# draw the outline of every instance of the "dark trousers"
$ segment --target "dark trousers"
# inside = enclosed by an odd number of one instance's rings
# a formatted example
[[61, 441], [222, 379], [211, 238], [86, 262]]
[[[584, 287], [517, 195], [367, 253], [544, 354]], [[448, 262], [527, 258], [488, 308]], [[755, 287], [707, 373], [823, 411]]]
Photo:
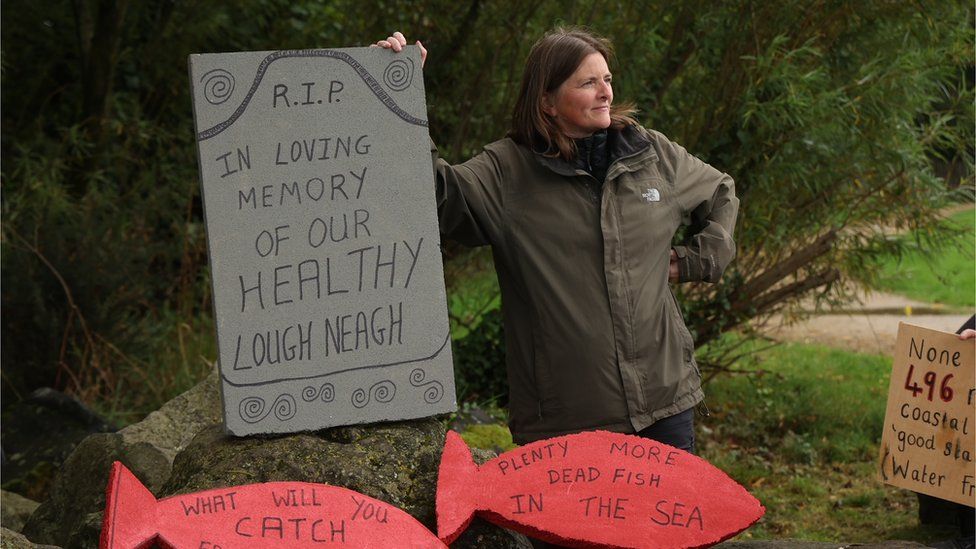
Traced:
[[[661, 419], [650, 426], [638, 432], [637, 436], [650, 439], [679, 448], [693, 454], [695, 453], [694, 414], [696, 410], [692, 408], [678, 414]], [[530, 539], [534, 549], [553, 549], [563, 547], [542, 541]]]
[[694, 413], [696, 409], [692, 408], [674, 415], [664, 418], [637, 433], [637, 435], [679, 448], [695, 455]]

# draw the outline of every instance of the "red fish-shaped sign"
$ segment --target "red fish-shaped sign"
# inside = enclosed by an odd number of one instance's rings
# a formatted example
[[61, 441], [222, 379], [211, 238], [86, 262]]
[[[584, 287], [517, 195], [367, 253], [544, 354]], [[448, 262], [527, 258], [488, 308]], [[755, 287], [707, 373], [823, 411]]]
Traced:
[[125, 549], [149, 547], [154, 540], [165, 548], [220, 549], [247, 547], [274, 548], [307, 548], [337, 545], [359, 548], [395, 547], [446, 548], [444, 544], [416, 519], [396, 507], [345, 488], [302, 482], [273, 482], [216, 489], [157, 500], [133, 474], [119, 462], [115, 462], [111, 471], [100, 543], [100, 549]]
[[596, 431], [542, 440], [508, 451], [478, 467], [473, 461], [470, 451], [458, 434], [449, 431], [440, 465], [436, 503], [439, 538], [451, 544], [466, 528], [476, 513], [489, 521], [552, 543], [574, 547], [704, 547], [720, 542], [751, 526], [763, 516], [765, 509], [751, 494], [721, 471], [700, 458], [665, 444], [632, 435]]

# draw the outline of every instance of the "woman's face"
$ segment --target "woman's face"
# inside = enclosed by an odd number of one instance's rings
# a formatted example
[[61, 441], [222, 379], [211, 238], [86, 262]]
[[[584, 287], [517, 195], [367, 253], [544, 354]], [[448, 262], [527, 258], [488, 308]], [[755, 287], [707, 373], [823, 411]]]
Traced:
[[553, 92], [545, 94], [543, 99], [545, 112], [554, 118], [562, 132], [572, 138], [586, 137], [600, 130], [608, 128], [611, 123], [610, 108], [613, 98], [610, 72], [605, 59], [600, 53], [593, 53], [584, 58], [574, 73]]

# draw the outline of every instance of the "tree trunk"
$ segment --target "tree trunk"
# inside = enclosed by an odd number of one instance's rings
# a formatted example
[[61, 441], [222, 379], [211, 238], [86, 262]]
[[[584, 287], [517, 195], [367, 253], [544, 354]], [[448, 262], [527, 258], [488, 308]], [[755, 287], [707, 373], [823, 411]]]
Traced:
[[86, 133], [94, 147], [92, 155], [78, 166], [78, 175], [81, 180], [99, 165], [106, 147], [105, 124], [123, 32], [128, 0], [74, 0], [73, 5], [77, 30], [81, 65], [82, 101], [79, 119], [85, 127]]

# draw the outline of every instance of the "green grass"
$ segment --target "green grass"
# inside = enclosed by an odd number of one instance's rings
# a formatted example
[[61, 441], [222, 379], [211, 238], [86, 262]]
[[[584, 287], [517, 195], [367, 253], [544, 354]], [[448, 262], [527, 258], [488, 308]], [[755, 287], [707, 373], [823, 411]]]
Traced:
[[[919, 526], [916, 497], [912, 492], [884, 485], [877, 477], [878, 450], [886, 402], [891, 361], [889, 357], [854, 353], [817, 346], [799, 344], [778, 346], [757, 356], [760, 374], [718, 377], [705, 388], [711, 416], [698, 419], [698, 453], [749, 489], [768, 508], [765, 516], [756, 526], [738, 536], [737, 540], [790, 538], [834, 542], [870, 542], [895, 539], [925, 542], [956, 537], [951, 528]], [[504, 424], [495, 426], [477, 425], [463, 435], [470, 445], [488, 449], [507, 448]]]
[[970, 209], [951, 216], [950, 221], [957, 235], [948, 246], [936, 252], [928, 254], [919, 250], [916, 243], [908, 237], [904, 237], [911, 251], [899, 257], [891, 257], [884, 262], [876, 284], [876, 288], [909, 297], [915, 300], [971, 309], [976, 303], [976, 263], [974, 259], [974, 242], [976, 238], [976, 210]]
[[884, 415], [891, 359], [883, 356], [859, 354], [812, 345], [783, 345], [771, 349], [757, 356], [760, 373], [751, 376], [720, 377], [707, 386], [708, 404], [713, 416], [709, 420], [721, 434], [762, 451], [776, 450], [796, 462], [814, 463], [871, 459], [875, 458]]

